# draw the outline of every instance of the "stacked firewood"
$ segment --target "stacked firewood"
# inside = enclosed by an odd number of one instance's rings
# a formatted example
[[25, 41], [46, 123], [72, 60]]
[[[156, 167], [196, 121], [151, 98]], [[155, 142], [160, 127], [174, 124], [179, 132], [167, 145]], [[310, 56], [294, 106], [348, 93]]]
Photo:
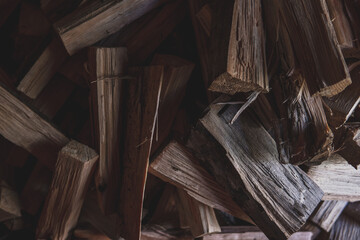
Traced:
[[0, 156], [0, 239], [205, 239], [290, 239], [295, 240], [360, 239], [360, 140], [360, 1], [353, 0], [74, 0], [2, 0], [0, 4]]

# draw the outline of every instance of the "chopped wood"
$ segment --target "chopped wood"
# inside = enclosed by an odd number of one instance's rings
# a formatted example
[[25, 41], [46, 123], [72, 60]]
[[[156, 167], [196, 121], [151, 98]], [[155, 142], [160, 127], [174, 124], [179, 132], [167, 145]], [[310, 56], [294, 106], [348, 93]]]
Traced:
[[153, 0], [149, 1], [139, 0], [134, 1], [130, 0], [119, 1], [115, 0], [107, 0], [93, 2], [84, 6], [55, 23], [54, 27], [58, 33], [68, 53], [71, 55], [85, 47], [89, 46], [106, 37], [114, 33], [133, 21], [160, 5], [165, 0]]
[[164, 76], [164, 66], [152, 66], [143, 68], [133, 69], [129, 73], [133, 78], [129, 82], [126, 110], [126, 121], [125, 142], [123, 158], [123, 176], [120, 196], [128, 196], [120, 201], [119, 210], [120, 216], [123, 221], [119, 229], [120, 235], [126, 239], [140, 239], [141, 220], [143, 199], [152, 142], [155, 130], [155, 124], [158, 118], [158, 112], [160, 95]]
[[258, 121], [243, 113], [233, 125], [228, 124], [236, 111], [235, 106], [231, 106], [223, 108], [213, 104], [206, 116], [199, 121], [206, 131], [200, 127], [193, 134], [188, 144], [202, 161], [206, 163], [221, 186], [228, 190], [234, 200], [252, 219], [255, 223], [269, 238], [278, 239], [285, 239], [302, 227], [320, 201], [323, 194], [319, 188], [300, 168], [290, 165], [283, 165], [278, 162], [278, 155], [275, 143], [271, 137]]
[[140, 240], [186, 240], [190, 240], [194, 239], [190, 232], [186, 230], [180, 229], [165, 229], [161, 226], [157, 225], [152, 225], [148, 226], [145, 226], [141, 233], [141, 237]]
[[358, 222], [359, 222], [360, 218], [359, 216], [360, 212], [360, 202], [351, 202], [347, 204], [343, 212], [343, 214], [344, 214], [349, 217]]
[[89, 53], [89, 58], [90, 84], [93, 92], [92, 99], [94, 124], [93, 128], [95, 128], [94, 132], [97, 133], [95, 148], [99, 150], [99, 167], [96, 178], [96, 182], [100, 204], [105, 214], [113, 213], [117, 210], [120, 182], [120, 150], [119, 152], [122, 120], [123, 116], [122, 109], [123, 93], [122, 95], [123, 82], [122, 77], [126, 74], [127, 60], [127, 52], [126, 48], [90, 48]]
[[56, 165], [54, 175], [46, 202], [41, 214], [37, 229], [37, 238], [67, 239], [69, 235], [69, 231], [76, 225], [92, 174], [94, 165], [98, 158], [98, 156], [95, 151], [86, 146], [75, 141], [70, 141], [65, 147], [60, 150]]
[[7, 220], [16, 218], [21, 216], [20, 202], [18, 196], [17, 192], [9, 186], [6, 182], [2, 180], [0, 186], [0, 222], [3, 222]]
[[[345, 6], [347, 16], [349, 20], [354, 37], [353, 39], [353, 43], [355, 47], [359, 50], [360, 48], [360, 23], [359, 25], [360, 19], [360, 14], [359, 16], [360, 9], [360, 5], [358, 1], [346, 0], [343, 1], [343, 2]], [[360, 55], [357, 56], [360, 57]]]
[[333, 225], [341, 214], [346, 206], [348, 202], [344, 201], [337, 201], [332, 200], [328, 201], [324, 201], [320, 204], [320, 208], [318, 209], [316, 213], [310, 220], [319, 226], [324, 230], [328, 232], [330, 231]]
[[334, 225], [328, 239], [337, 240], [341, 240], [345, 239], [350, 240], [356, 240], [360, 238], [360, 226], [359, 222], [353, 220], [345, 215], [341, 215], [337, 221]]
[[358, 187], [360, 183], [360, 170], [355, 169], [343, 158], [339, 154], [334, 154], [327, 160], [323, 162], [319, 165], [310, 167], [307, 173], [310, 178], [323, 190], [324, 194], [323, 200], [330, 200], [349, 201], [351, 202], [360, 200], [360, 191]]
[[74, 236], [76, 239], [80, 239], [97, 240], [111, 240], [110, 238], [105, 235], [105, 234], [100, 232], [95, 229], [75, 229], [74, 232]]
[[0, 134], [10, 141], [26, 150], [35, 156], [47, 166], [53, 169], [56, 159], [56, 155], [59, 150], [68, 143], [69, 140], [60, 132], [28, 107], [13, 95], [7, 91], [4, 87], [0, 86]]
[[210, 207], [204, 204], [199, 202], [190, 196], [188, 193], [181, 189], [178, 189], [178, 193], [180, 197], [181, 204], [183, 205], [182, 211], [181, 213], [185, 215], [185, 219], [188, 223], [193, 236], [196, 238], [206, 235], [218, 232], [222, 232], [216, 218], [214, 210]]
[[337, 146], [338, 154], [345, 158], [348, 163], [352, 165], [356, 170], [360, 164], [360, 126], [359, 124], [355, 124], [353, 125], [349, 124], [342, 127], [335, 132], [335, 135], [339, 135], [336, 139], [336, 143], [335, 143]]
[[[214, 80], [210, 86], [209, 90], [228, 94], [232, 95], [238, 92], [258, 91], [269, 92], [269, 85], [267, 73], [265, 50], [265, 35], [262, 17], [262, 5], [260, 0], [250, 0], [250, 2], [242, 0], [235, 0], [225, 4], [218, 0], [218, 4], [214, 6], [213, 13], [213, 29], [211, 33], [211, 47], [210, 47]], [[232, 15], [226, 15], [233, 8]]]
[[228, 213], [234, 216], [249, 222], [252, 223], [252, 221], [236, 203], [231, 198], [209, 173], [201, 166], [200, 162], [187, 148], [172, 140], [161, 152], [150, 165], [149, 172], [163, 180], [172, 184], [179, 188], [184, 189], [187, 193], [198, 201], [204, 203], [204, 204]]

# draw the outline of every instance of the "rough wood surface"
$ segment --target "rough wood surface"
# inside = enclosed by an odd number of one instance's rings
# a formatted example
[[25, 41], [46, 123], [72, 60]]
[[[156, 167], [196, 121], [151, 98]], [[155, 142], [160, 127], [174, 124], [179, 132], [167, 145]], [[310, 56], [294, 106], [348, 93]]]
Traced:
[[220, 184], [227, 189], [235, 201], [252, 219], [255, 223], [269, 238], [278, 239], [285, 239], [302, 227], [320, 201], [323, 194], [319, 188], [300, 168], [290, 165], [283, 165], [278, 162], [278, 154], [275, 143], [268, 133], [256, 119], [250, 118], [245, 112], [233, 125], [229, 123], [237, 110], [233, 105], [223, 108], [218, 105], [212, 105], [206, 116], [199, 121], [206, 131], [199, 126], [197, 131], [193, 133], [188, 144], [202, 161], [207, 162], [212, 173]]
[[335, 132], [335, 137], [336, 135], [335, 142], [338, 152], [339, 156], [340, 155], [350, 164], [356, 169], [357, 169], [360, 164], [360, 125], [359, 123], [351, 124], [345, 125], [336, 131]]
[[9, 186], [6, 182], [2, 180], [0, 184], [0, 222], [3, 222], [10, 219], [14, 219], [21, 216], [21, 213], [20, 202], [16, 191]]
[[160, 95], [164, 76], [164, 66], [151, 66], [143, 68], [134, 69], [129, 73], [134, 79], [129, 80], [128, 97], [127, 95], [125, 143], [123, 158], [123, 176], [120, 196], [127, 196], [119, 204], [119, 212], [120, 216], [123, 221], [119, 229], [119, 235], [126, 239], [140, 239], [142, 207], [144, 195], [144, 191], [147, 175], [151, 147], [155, 130], [155, 124], [158, 118], [158, 111]]
[[335, 240], [341, 240], [345, 239], [350, 240], [356, 240], [360, 238], [360, 223], [350, 218], [345, 215], [341, 215], [337, 221], [334, 225], [328, 239]]
[[90, 148], [75, 141], [70, 141], [59, 153], [52, 182], [37, 228], [37, 238], [66, 239], [69, 237], [69, 231], [76, 225], [92, 174], [94, 165], [98, 158], [98, 155]]
[[316, 213], [311, 219], [311, 221], [315, 223], [323, 229], [328, 232], [330, 231], [333, 225], [336, 221], [343, 211], [347, 204], [347, 202], [345, 201], [335, 201], [329, 200], [331, 201], [325, 201], [320, 204], [320, 208], [318, 209]]
[[160, 5], [164, 0], [152, 0], [148, 1], [140, 0], [107, 0], [103, 1], [96, 1], [86, 5], [55, 23], [54, 27], [59, 34], [66, 49], [70, 55], [72, 55], [79, 50], [85, 47], [89, 46], [106, 37], [114, 33], [151, 10]]
[[208, 173], [201, 165], [199, 161], [187, 148], [176, 142], [171, 142], [161, 152], [150, 165], [149, 172], [163, 180], [172, 184], [179, 188], [184, 189], [191, 196], [197, 200], [211, 207], [221, 210], [241, 219], [252, 223], [252, 221], [243, 211], [231, 198], [227, 192], [217, 183], [213, 176]]
[[126, 75], [127, 59], [127, 52], [126, 48], [94, 48], [89, 49], [89, 62], [88, 66], [91, 74], [90, 82], [91, 88], [95, 88], [92, 96], [93, 118], [98, 118], [94, 121], [97, 126], [93, 126], [97, 130], [93, 130], [98, 134], [95, 141], [98, 144], [94, 147], [99, 150], [99, 166], [96, 178], [96, 182], [100, 204], [105, 214], [114, 213], [117, 209], [120, 184], [120, 150], [119, 152], [122, 120], [122, 107], [123, 97], [122, 90], [124, 80], [120, 79]]
[[323, 190], [324, 194], [323, 200], [356, 201], [360, 201], [360, 191], [359, 187], [360, 181], [360, 170], [355, 169], [343, 158], [339, 154], [334, 154], [327, 160], [323, 162], [319, 165], [310, 167], [307, 173], [310, 178]]

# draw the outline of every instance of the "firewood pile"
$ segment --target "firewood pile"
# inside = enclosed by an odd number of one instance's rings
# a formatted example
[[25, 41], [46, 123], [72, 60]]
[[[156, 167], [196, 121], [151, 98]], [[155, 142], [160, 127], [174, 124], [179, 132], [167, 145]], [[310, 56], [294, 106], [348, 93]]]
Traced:
[[0, 159], [0, 239], [85, 239], [168, 240], [172, 239], [301, 240], [360, 240], [360, 139], [360, 0], [57, 0], [2, 0], [0, 4]]

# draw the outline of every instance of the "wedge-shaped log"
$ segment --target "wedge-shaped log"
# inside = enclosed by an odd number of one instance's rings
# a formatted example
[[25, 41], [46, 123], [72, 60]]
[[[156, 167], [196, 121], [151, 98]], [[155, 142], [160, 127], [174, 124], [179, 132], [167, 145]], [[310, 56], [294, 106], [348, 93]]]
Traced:
[[259, 228], [271, 239], [286, 239], [302, 227], [318, 204], [323, 196], [323, 192], [300, 168], [290, 165], [283, 165], [278, 162], [278, 154], [275, 143], [272, 138], [256, 119], [250, 117], [245, 111], [234, 124], [228, 124], [237, 111], [236, 106], [222, 107], [218, 105], [212, 105], [209, 112], [200, 120], [200, 124], [190, 139], [188, 146], [192, 148], [197, 155], [208, 167], [217, 180], [230, 194], [235, 201], [252, 219]]
[[54, 27], [58, 32], [67, 51], [71, 55], [81, 49], [91, 45], [104, 38], [114, 33], [151, 10], [160, 5], [164, 0], [106, 0], [104, 1], [96, 1], [84, 6], [55, 23]]
[[268, 92], [269, 88], [267, 73], [265, 50], [265, 35], [262, 17], [262, 5], [260, 0], [236, 0], [227, 2], [217, 1], [214, 5], [212, 18], [211, 47], [210, 47], [214, 81], [212, 83], [209, 90], [230, 94], [234, 94], [238, 92], [259, 91]]
[[94, 165], [98, 158], [98, 156], [95, 151], [88, 147], [75, 141], [70, 141], [60, 152], [57, 160], [53, 179], [51, 185], [37, 228], [36, 236], [41, 239], [47, 238], [56, 239], [68, 239], [70, 230], [76, 225], [88, 187], [90, 183]]
[[126, 239], [140, 239], [142, 208], [150, 154], [154, 134], [155, 124], [158, 117], [158, 112], [159, 102], [164, 73], [164, 66], [152, 66], [149, 67], [134, 69], [128, 73], [135, 79], [131, 79], [129, 83], [126, 112], [126, 121], [125, 142], [123, 158], [123, 176], [120, 196], [127, 196], [119, 204], [119, 210], [120, 216], [123, 221], [119, 229], [119, 235]]
[[90, 85], [92, 92], [91, 101], [93, 116], [93, 130], [95, 133], [95, 148], [99, 150], [99, 167], [96, 178], [96, 182], [100, 204], [105, 214], [114, 213], [117, 209], [120, 184], [120, 142], [122, 118], [122, 103], [123, 101], [122, 88], [124, 80], [120, 79], [126, 74], [127, 60], [127, 52], [126, 48], [94, 48], [89, 49], [89, 61], [88, 65], [90, 74]]
[[346, 162], [347, 161], [338, 154], [334, 154], [327, 160], [323, 162], [319, 165], [310, 167], [307, 173], [310, 178], [323, 190], [324, 194], [323, 200], [327, 200], [354, 201], [360, 201], [360, 191], [359, 187], [360, 181], [360, 170], [353, 169], [355, 168]]
[[311, 219], [312, 222], [316, 224], [324, 230], [328, 232], [330, 231], [333, 225], [341, 214], [346, 206], [348, 202], [344, 201], [335, 201], [331, 200], [329, 201], [325, 201], [320, 204], [320, 208], [318, 209], [316, 213]]

